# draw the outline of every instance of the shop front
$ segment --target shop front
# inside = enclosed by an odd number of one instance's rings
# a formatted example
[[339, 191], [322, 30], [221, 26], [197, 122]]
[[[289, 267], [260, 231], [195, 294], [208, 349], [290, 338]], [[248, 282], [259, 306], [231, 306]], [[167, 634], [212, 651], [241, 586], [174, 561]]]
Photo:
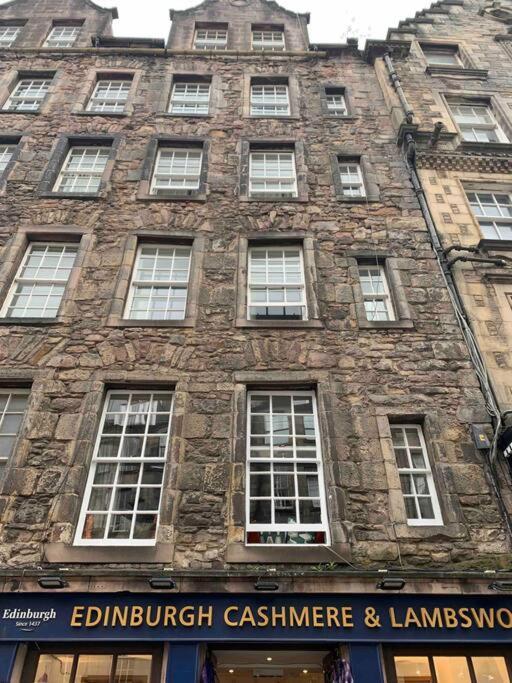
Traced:
[[161, 683], [293, 683], [496, 683], [512, 683], [512, 599], [500, 596], [343, 594], [300, 595], [282, 594], [177, 594], [5, 593], [0, 596], [0, 683]]

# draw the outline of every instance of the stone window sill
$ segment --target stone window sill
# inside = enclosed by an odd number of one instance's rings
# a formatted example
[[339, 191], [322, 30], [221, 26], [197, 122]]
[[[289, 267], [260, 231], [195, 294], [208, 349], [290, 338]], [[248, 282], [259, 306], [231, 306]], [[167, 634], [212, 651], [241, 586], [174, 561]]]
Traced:
[[452, 539], [457, 538], [461, 538], [466, 536], [467, 531], [464, 525], [457, 523], [451, 523], [443, 525], [431, 526], [410, 526], [405, 523], [397, 523], [392, 527], [395, 528], [397, 537], [403, 539], [427, 539], [433, 537], [443, 537]]
[[256, 120], [260, 119], [265, 120], [272, 120], [293, 121], [300, 120], [300, 116], [294, 115], [281, 116], [271, 115], [256, 115], [250, 114], [245, 117], [252, 120]]
[[195, 326], [193, 319], [175, 320], [144, 320], [124, 319], [113, 317], [108, 319], [108, 326], [112, 327], [135, 328], [191, 328]]
[[95, 193], [77, 193], [55, 192], [41, 192], [37, 195], [41, 198], [48, 198], [69, 199], [92, 200], [103, 198], [103, 194], [101, 192]]
[[1, 111], [0, 109], [0, 114], [17, 115], [23, 115], [36, 116], [40, 114], [42, 112], [38, 111], [28, 111], [12, 110], [2, 109]]
[[213, 118], [212, 113], [205, 114], [195, 113], [197, 114], [185, 113], [161, 112], [156, 114], [158, 115], [170, 118], [182, 118], [205, 119], [209, 119]]
[[482, 239], [478, 244], [478, 248], [486, 250], [499, 251], [512, 251], [512, 240], [502, 240], [486, 239]]
[[282, 197], [280, 194], [272, 195], [269, 194], [264, 197], [249, 197], [247, 196], [239, 198], [241, 202], [248, 203], [277, 203], [275, 202], [284, 203], [307, 203], [309, 200], [308, 196], [292, 197]]
[[336, 199], [340, 202], [347, 203], [363, 204], [372, 203], [378, 203], [380, 200], [376, 198], [366, 196], [364, 197], [346, 197], [342, 195], [337, 195]]
[[323, 118], [328, 119], [334, 121], [353, 122], [358, 121], [359, 117], [353, 115], [341, 116], [335, 116], [331, 114], [325, 114]]
[[83, 111], [76, 111], [71, 113], [74, 115], [81, 116], [97, 117], [110, 118], [110, 117], [117, 118], [125, 118], [130, 116], [130, 112], [105, 112]]
[[256, 320], [236, 319], [235, 326], [239, 328], [263, 328], [270, 329], [274, 328], [307, 329], [323, 329], [324, 327], [323, 323], [318, 320], [293, 321], [283, 320]]
[[337, 561], [336, 554], [350, 560], [351, 555], [349, 544], [336, 543], [331, 546], [318, 546], [296, 545], [281, 546], [257, 545], [246, 546], [240, 543], [233, 543], [227, 545], [226, 562], [233, 564], [242, 563], [259, 564], [317, 564]]
[[58, 324], [64, 322], [58, 318], [13, 318], [0, 318], [0, 325], [15, 325], [38, 326], [45, 326]]
[[49, 543], [44, 546], [45, 559], [50, 563], [67, 564], [71, 563], [98, 564], [102, 563], [115, 564], [124, 564], [135, 563], [140, 564], [149, 563], [171, 563], [173, 555], [173, 545], [166, 543], [158, 543], [154, 546], [135, 547], [123, 546], [72, 546], [62, 543]]
[[488, 70], [459, 67], [437, 66], [427, 66], [426, 73], [433, 76], [462, 76], [469, 79], [477, 79], [484, 80], [488, 78]]
[[366, 329], [415, 329], [414, 321], [403, 319], [405, 320], [385, 321], [379, 321], [359, 320], [359, 327]]
[[460, 146], [460, 150], [471, 152], [471, 151], [478, 152], [499, 152], [512, 153], [512, 143], [479, 142], [461, 141]]
[[137, 196], [137, 201], [154, 202], [166, 202], [179, 201], [202, 202], [206, 202], [207, 198], [207, 194], [194, 194], [190, 195], [182, 193], [168, 194], [163, 194], [151, 195], [142, 194]]

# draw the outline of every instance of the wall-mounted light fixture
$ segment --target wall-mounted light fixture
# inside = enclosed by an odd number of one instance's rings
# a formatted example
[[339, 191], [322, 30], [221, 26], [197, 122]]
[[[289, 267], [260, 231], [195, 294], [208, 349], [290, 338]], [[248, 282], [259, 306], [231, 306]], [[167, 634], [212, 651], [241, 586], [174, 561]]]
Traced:
[[405, 580], [398, 578], [387, 578], [377, 583], [377, 589], [385, 591], [400, 591], [404, 588], [406, 584]]
[[489, 585], [489, 589], [499, 592], [512, 592], [512, 581], [495, 581]]
[[176, 582], [170, 578], [164, 577], [152, 577], [148, 579], [148, 581], [151, 588], [157, 590], [176, 590]]
[[254, 585], [255, 591], [269, 592], [273, 592], [279, 590], [279, 584], [276, 582], [258, 579]]
[[48, 589], [61, 589], [67, 587], [68, 583], [60, 576], [56, 575], [48, 576], [43, 576], [38, 579], [38, 583], [41, 588]]

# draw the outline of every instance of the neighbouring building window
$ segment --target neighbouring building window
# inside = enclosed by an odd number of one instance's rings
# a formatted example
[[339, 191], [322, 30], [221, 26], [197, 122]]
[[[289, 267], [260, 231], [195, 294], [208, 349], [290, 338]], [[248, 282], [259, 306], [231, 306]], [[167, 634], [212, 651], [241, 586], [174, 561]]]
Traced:
[[133, 82], [129, 79], [114, 79], [102, 78], [97, 81], [94, 91], [87, 106], [87, 111], [102, 113], [120, 113], [124, 112], [129, 93]]
[[205, 115], [209, 114], [210, 92], [211, 87], [209, 83], [204, 82], [182, 81], [176, 81], [173, 85], [170, 103], [169, 112], [173, 114], [184, 114], [195, 115], [200, 114]]
[[139, 246], [135, 263], [130, 290], [127, 303], [125, 317], [130, 319], [147, 320], [183, 320], [185, 317], [191, 256], [191, 248], [186, 246], [170, 246], [146, 244]]
[[157, 194], [161, 191], [172, 190], [198, 190], [200, 186], [200, 180], [203, 158], [203, 150], [200, 148], [179, 148], [163, 147], [158, 150], [151, 186], [151, 194]]
[[111, 152], [111, 147], [90, 146], [72, 146], [67, 155], [55, 185], [54, 192], [85, 194], [96, 194], [99, 190], [104, 171]]
[[37, 78], [23, 78], [19, 80], [3, 108], [8, 111], [36, 112], [40, 110], [41, 105], [48, 93], [51, 82], [51, 78]]
[[482, 234], [485, 239], [512, 240], [512, 198], [510, 194], [506, 193], [478, 192], [467, 192], [467, 196], [473, 212], [479, 223]]
[[338, 160], [341, 188], [343, 196], [348, 197], [366, 197], [366, 191], [364, 179], [361, 167], [358, 162], [348, 161], [340, 157]]
[[510, 142], [495, 118], [490, 105], [479, 103], [469, 104], [454, 104], [450, 105], [453, 116], [460, 129], [464, 141], [475, 142], [490, 142], [505, 143]]
[[169, 438], [172, 408], [172, 394], [168, 392], [131, 391], [110, 391], [106, 397], [104, 410], [92, 460], [75, 542], [79, 545], [155, 545], [159, 518], [160, 503]]
[[421, 47], [429, 66], [452, 67], [461, 67], [463, 64], [460, 58], [458, 48], [455, 46], [427, 46], [425, 45]]
[[251, 151], [250, 156], [250, 166], [249, 175], [251, 196], [261, 196], [267, 194], [277, 194], [290, 197], [298, 197], [295, 158], [294, 151], [261, 151]]
[[228, 32], [227, 28], [219, 29], [207, 28], [209, 29], [196, 29], [194, 40], [194, 48], [198, 50], [227, 50], [227, 44]]
[[327, 542], [327, 516], [315, 396], [313, 392], [253, 391], [248, 394], [247, 538], [248, 544], [323, 544]]
[[407, 518], [409, 525], [442, 525], [442, 518], [427, 451], [421, 426], [414, 424], [391, 424], [391, 430], [392, 442], [401, 484]]
[[251, 84], [251, 115], [258, 116], [290, 116], [290, 108], [289, 89], [287, 84]]
[[51, 30], [44, 44], [45, 47], [62, 48], [69, 48], [74, 45], [82, 27], [79, 24], [74, 26], [54, 26]]
[[0, 27], [0, 47], [7, 48], [13, 46], [16, 41], [21, 30], [21, 26], [11, 26], [5, 25]]
[[390, 294], [389, 286], [387, 280], [385, 268], [383, 265], [369, 265], [359, 264], [359, 276], [363, 297], [367, 319], [370, 321], [386, 321], [395, 320], [395, 314]]
[[16, 149], [16, 145], [8, 144], [0, 144], [0, 174], [2, 174], [6, 169], [13, 156]]
[[262, 51], [285, 51], [285, 43], [284, 32], [281, 30], [252, 30], [252, 46], [253, 50]]
[[1, 317], [12, 318], [56, 318], [68, 280], [75, 262], [79, 246], [74, 244], [32, 242], [28, 247], [5, 302], [1, 313]]
[[15, 444], [20, 431], [28, 400], [28, 391], [16, 390], [0, 390], [0, 482], [4, 475], [6, 466], [13, 453]]
[[325, 91], [326, 100], [328, 113], [332, 116], [339, 117], [343, 117], [348, 115], [348, 110], [345, 97], [344, 90], [337, 88], [326, 88]]
[[[125, 683], [150, 683], [152, 679], [152, 669], [154, 665], [154, 657], [150, 654], [115, 653], [113, 647], [110, 653], [95, 653], [93, 649], [79, 654], [81, 647], [77, 644], [73, 649], [78, 653], [61, 654], [59, 648], [52, 649], [42, 646], [43, 652], [29, 653], [28, 668], [34, 672], [33, 677], [23, 679], [28, 683], [39, 683], [46, 681], [53, 683], [91, 683], [92, 679], [96, 683], [108, 683], [108, 681], [121, 681]], [[139, 648], [134, 645], [130, 651], [136, 653]], [[69, 646], [60, 648], [69, 651]]]
[[456, 681], [462, 683], [511, 683], [506, 657], [489, 654], [472, 656], [459, 651], [457, 654], [443, 654], [423, 655], [407, 654], [393, 656], [395, 683], [452, 683]]
[[252, 247], [249, 252], [248, 320], [307, 320], [307, 310], [302, 249], [298, 246], [291, 247]]

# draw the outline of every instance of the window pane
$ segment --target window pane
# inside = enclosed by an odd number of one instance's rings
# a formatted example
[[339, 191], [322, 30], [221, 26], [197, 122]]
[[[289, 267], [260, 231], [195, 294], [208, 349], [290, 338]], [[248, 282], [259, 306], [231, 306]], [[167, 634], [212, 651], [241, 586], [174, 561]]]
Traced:
[[109, 683], [109, 679], [113, 661], [112, 655], [79, 654], [75, 679], [75, 683], [88, 683], [92, 680], [96, 683]]
[[468, 665], [466, 657], [434, 657], [434, 664], [436, 672], [437, 683], [454, 683], [455, 681], [458, 683], [471, 683], [471, 679]]
[[477, 683], [510, 683], [510, 680], [505, 659], [502, 657], [484, 656], [486, 657], [471, 657], [475, 673]]
[[152, 658], [151, 655], [143, 655], [131, 654], [129, 655], [118, 655], [114, 681], [114, 683], [149, 683], [150, 679]]
[[430, 669], [428, 657], [406, 656], [399, 656], [394, 658], [397, 679], [397, 683], [433, 683], [432, 675]]
[[34, 677], [34, 683], [69, 683], [70, 679], [73, 662], [73, 654], [68, 654], [64, 655], [51, 653], [53, 654], [40, 654], [36, 671]]

